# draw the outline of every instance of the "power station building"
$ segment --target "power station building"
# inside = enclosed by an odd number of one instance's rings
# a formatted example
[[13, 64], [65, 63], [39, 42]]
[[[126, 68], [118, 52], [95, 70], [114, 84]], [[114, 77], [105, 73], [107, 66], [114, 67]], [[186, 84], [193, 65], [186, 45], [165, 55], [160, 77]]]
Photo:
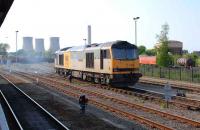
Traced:
[[[183, 47], [183, 43], [179, 41], [173, 40], [169, 40], [168, 43], [168, 48], [170, 53], [175, 54], [182, 55]], [[159, 48], [161, 44], [160, 43], [156, 43], [155, 47], [158, 48]]]
[[35, 51], [39, 53], [41, 53], [45, 51], [44, 46], [44, 39], [40, 38], [36, 38], [35, 41]]
[[23, 37], [23, 50], [28, 51], [33, 51], [33, 38], [31, 37]]
[[60, 49], [59, 37], [50, 37], [50, 46], [49, 50], [53, 52], [54, 53], [58, 50]]

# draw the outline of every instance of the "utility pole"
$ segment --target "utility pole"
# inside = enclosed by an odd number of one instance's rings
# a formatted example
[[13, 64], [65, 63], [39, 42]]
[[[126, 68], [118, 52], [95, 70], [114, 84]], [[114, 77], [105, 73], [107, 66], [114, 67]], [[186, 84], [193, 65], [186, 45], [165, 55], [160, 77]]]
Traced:
[[16, 34], [16, 64], [17, 62], [17, 39], [18, 33], [19, 31], [17, 29]]
[[133, 19], [135, 22], [135, 44], [137, 47], [137, 20], [141, 17], [134, 17]]

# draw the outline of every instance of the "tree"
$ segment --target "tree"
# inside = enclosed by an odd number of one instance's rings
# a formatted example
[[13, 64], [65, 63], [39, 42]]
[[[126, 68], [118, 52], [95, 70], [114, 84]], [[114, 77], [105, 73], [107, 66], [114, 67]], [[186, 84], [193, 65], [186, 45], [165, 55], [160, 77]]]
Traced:
[[151, 56], [155, 56], [156, 54], [156, 49], [147, 49], [145, 53], [146, 55]]
[[200, 66], [200, 56], [197, 60], [197, 64], [196, 62], [197, 66]]
[[[21, 49], [17, 51], [17, 56], [27, 56], [27, 52], [25, 50]], [[16, 51], [15, 54], [13, 55], [16, 55]]]
[[139, 55], [144, 54], [145, 54], [146, 48], [146, 47], [142, 45], [138, 47], [138, 51]]
[[47, 58], [54, 58], [54, 53], [50, 50], [46, 51], [45, 50], [44, 57]]
[[4, 43], [0, 43], [0, 55], [7, 55], [7, 50], [10, 48], [8, 44]]
[[160, 43], [160, 45], [157, 49], [157, 64], [161, 66], [166, 67], [170, 65], [172, 63], [170, 55], [168, 53], [168, 36], [169, 26], [168, 24], [164, 24], [163, 26], [162, 24], [162, 29], [159, 35], [156, 36], [158, 40], [158, 43]]

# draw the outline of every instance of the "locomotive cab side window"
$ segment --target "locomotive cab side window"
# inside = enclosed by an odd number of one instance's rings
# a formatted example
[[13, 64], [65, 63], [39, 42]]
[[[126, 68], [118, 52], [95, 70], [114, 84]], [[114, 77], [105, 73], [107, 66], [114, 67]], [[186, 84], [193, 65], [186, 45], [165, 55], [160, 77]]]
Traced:
[[62, 54], [60, 55], [59, 56], [59, 65], [64, 65], [64, 55]]
[[94, 68], [94, 53], [86, 53], [86, 68]]
[[110, 52], [107, 48], [107, 50], [102, 50], [103, 52], [103, 58], [106, 59], [110, 59]]
[[103, 59], [110, 59], [111, 58], [109, 49], [105, 49], [107, 50], [101, 50], [100, 53], [100, 69], [103, 69], [103, 65], [104, 63]]

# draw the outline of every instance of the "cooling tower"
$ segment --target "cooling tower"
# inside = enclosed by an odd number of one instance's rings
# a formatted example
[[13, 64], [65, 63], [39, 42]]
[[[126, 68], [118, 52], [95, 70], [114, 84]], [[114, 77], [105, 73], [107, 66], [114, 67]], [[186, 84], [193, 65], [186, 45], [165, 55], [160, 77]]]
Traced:
[[31, 37], [23, 37], [23, 50], [28, 51], [33, 51], [33, 38]]
[[60, 49], [59, 38], [60, 37], [50, 37], [50, 46], [49, 51], [50, 49], [53, 53]]
[[44, 39], [40, 38], [36, 38], [35, 41], [35, 51], [40, 53], [45, 51], [44, 46]]
[[88, 45], [91, 45], [91, 25], [88, 25]]

